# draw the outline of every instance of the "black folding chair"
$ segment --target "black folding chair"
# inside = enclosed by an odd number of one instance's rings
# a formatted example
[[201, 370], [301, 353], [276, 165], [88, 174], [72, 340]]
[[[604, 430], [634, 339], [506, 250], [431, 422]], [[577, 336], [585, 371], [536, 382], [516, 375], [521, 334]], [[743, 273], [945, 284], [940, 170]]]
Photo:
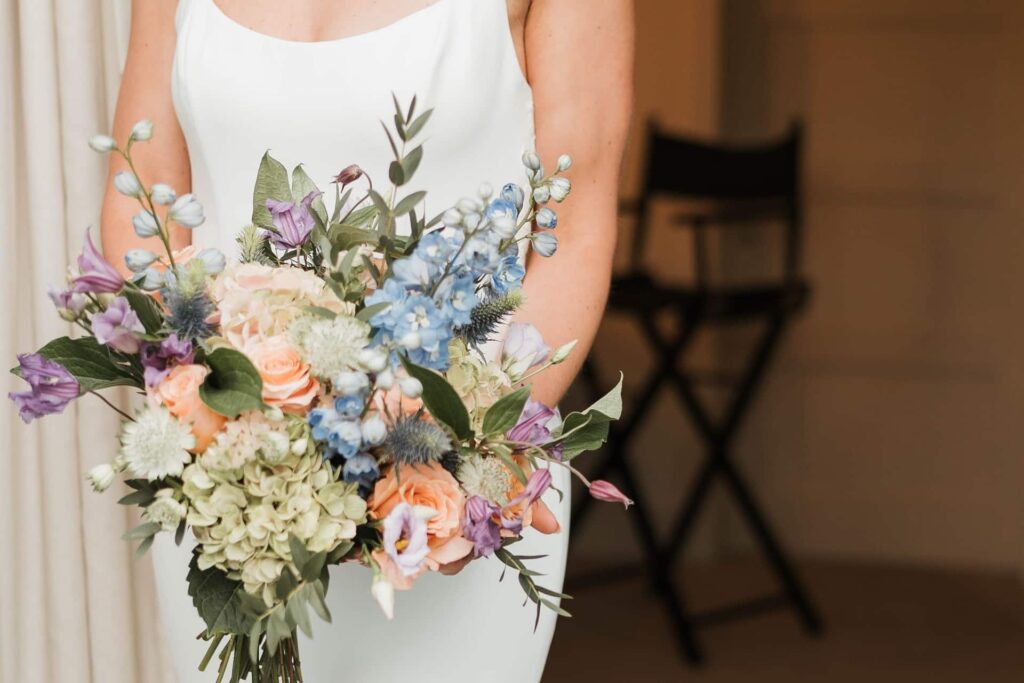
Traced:
[[[646, 169], [639, 202], [627, 208], [637, 216], [629, 273], [614, 279], [608, 313], [629, 315], [638, 324], [656, 354], [657, 364], [635, 398], [627, 403], [627, 413], [610, 435], [606, 457], [594, 473], [595, 478], [617, 477], [637, 504], [629, 514], [636, 524], [654, 586], [663, 599], [685, 656], [695, 664], [704, 658], [694, 628], [782, 607], [794, 608], [807, 632], [819, 633], [821, 620], [744, 477], [731, 459], [733, 442], [789, 322], [805, 304], [810, 289], [800, 274], [801, 229], [800, 172], [801, 127], [797, 124], [781, 142], [757, 147], [723, 147], [666, 135], [653, 123], [649, 125]], [[682, 555], [715, 480], [722, 479], [781, 586], [781, 593], [697, 614], [689, 613], [673, 581], [674, 565]], [[649, 503], [640, 488], [628, 457], [630, 443], [665, 387], [677, 393], [705, 448], [705, 457], [668, 539], [659, 538], [652, 521]], [[756, 228], [773, 222], [783, 224], [782, 271], [778, 280], [751, 285], [723, 286], [712, 284], [707, 261], [708, 228]], [[764, 327], [743, 370], [728, 385], [732, 390], [722, 418], [715, 419], [695, 389], [703, 379], [722, 384], [720, 376], [710, 377], [679, 367], [697, 332], [705, 327], [763, 320]], [[693, 230], [696, 280], [691, 287], [660, 284], [643, 268], [653, 201], [667, 198], [698, 200], [702, 208], [675, 215], [673, 223]], [[593, 499], [581, 496], [573, 513], [573, 533], [579, 530]], [[664, 311], [674, 311], [677, 327], [666, 335], [655, 321]], [[585, 365], [582, 380], [597, 389], [597, 369], [592, 357]]]

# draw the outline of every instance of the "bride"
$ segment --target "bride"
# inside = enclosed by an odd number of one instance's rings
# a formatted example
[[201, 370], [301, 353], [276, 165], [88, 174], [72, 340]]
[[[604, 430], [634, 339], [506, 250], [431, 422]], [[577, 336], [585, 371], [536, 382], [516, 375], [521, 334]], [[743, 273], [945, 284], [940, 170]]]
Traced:
[[[136, 161], [144, 181], [168, 183], [181, 194], [192, 190], [205, 205], [207, 223], [192, 235], [179, 228], [172, 240], [176, 248], [216, 246], [233, 256], [235, 232], [248, 223], [255, 169], [267, 148], [286, 165], [301, 164], [322, 188], [345, 166], [356, 163], [375, 178], [387, 178], [389, 151], [378, 120], [392, 110], [392, 93], [406, 103], [416, 94], [422, 108], [434, 107], [424, 160], [414, 184], [430, 191], [430, 214], [438, 213], [483, 182], [499, 187], [508, 182], [527, 183], [520, 160], [523, 151], [535, 148], [550, 168], [559, 152], [572, 154], [574, 195], [560, 213], [558, 259], [526, 258], [525, 304], [518, 317], [535, 325], [553, 346], [579, 338], [576, 359], [546, 371], [534, 386], [534, 398], [554, 406], [570, 383], [595, 334], [607, 293], [616, 232], [617, 181], [631, 104], [632, 0], [136, 0], [133, 4], [131, 41], [113, 129], [123, 139], [137, 119], [152, 118], [160, 132]], [[345, 566], [333, 568], [328, 601], [335, 621], [315, 626], [315, 640], [302, 643], [303, 668], [310, 683], [418, 681], [524, 683], [540, 680], [554, 628], [554, 615], [547, 611], [535, 633], [532, 610], [522, 607], [522, 593], [514, 580], [499, 582], [501, 564], [486, 559], [420, 579], [415, 590], [398, 595], [394, 622], [387, 622], [370, 599], [365, 571]], [[179, 683], [215, 680], [194, 670], [206, 647], [194, 637], [204, 628], [187, 596], [185, 580], [190, 548], [158, 541], [153, 552], [162, 622]], [[563, 527], [561, 535], [527, 537], [520, 547], [523, 553], [547, 555], [538, 565], [551, 589], [559, 589], [565, 570], [569, 496], [547, 500]], [[102, 210], [103, 245], [114, 263], [138, 243], [131, 227], [132, 201], [109, 191]], [[558, 467], [555, 484], [568, 491], [564, 470]], [[120, 160], [112, 156], [111, 175], [122, 169]]]

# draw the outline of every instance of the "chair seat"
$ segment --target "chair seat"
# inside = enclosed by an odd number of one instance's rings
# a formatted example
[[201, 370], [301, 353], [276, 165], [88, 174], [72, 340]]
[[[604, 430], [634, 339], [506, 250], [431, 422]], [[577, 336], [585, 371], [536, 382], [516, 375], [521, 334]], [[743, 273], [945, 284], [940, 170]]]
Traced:
[[651, 314], [666, 309], [673, 309], [686, 316], [698, 316], [709, 322], [733, 322], [772, 315], [793, 313], [803, 307], [809, 296], [809, 284], [802, 280], [781, 284], [732, 287], [701, 288], [661, 284], [644, 274], [613, 278], [608, 307], [612, 311], [625, 311]]

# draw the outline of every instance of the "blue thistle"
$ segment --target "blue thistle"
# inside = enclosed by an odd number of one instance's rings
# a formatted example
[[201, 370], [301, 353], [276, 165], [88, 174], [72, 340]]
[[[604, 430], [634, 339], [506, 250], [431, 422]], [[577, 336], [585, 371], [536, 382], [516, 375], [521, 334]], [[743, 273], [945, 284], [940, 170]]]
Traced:
[[214, 311], [214, 304], [204, 292], [189, 292], [178, 289], [167, 288], [163, 293], [164, 300], [169, 312], [167, 323], [180, 339], [204, 339], [211, 336], [214, 332], [213, 326], [208, 323], [207, 319]]
[[396, 464], [416, 466], [440, 461], [446, 453], [452, 450], [452, 444], [446, 432], [434, 423], [424, 421], [416, 417], [402, 417], [394, 424], [385, 441], [385, 445]]
[[487, 342], [505, 319], [519, 308], [523, 302], [523, 297], [520, 290], [514, 290], [503, 294], [491, 294], [483, 301], [473, 308], [468, 325], [456, 329], [455, 334], [470, 344], [478, 346]]

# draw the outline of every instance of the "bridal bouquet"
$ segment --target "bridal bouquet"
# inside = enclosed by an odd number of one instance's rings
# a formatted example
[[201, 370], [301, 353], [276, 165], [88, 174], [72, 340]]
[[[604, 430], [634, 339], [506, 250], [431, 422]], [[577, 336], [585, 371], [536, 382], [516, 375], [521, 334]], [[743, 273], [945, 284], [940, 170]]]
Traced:
[[300, 165], [291, 172], [268, 154], [263, 157], [255, 183], [252, 222], [238, 236], [237, 262], [214, 249], [172, 251], [168, 225], [197, 228], [204, 220], [202, 205], [190, 194], [178, 196], [167, 184], [145, 186], [134, 169], [133, 148], [153, 135], [150, 122], [137, 123], [124, 146], [104, 135], [89, 141], [94, 150], [122, 155], [129, 169], [114, 177], [116, 190], [138, 200], [142, 210], [132, 219], [136, 234], [162, 244], [157, 251], [134, 249], [124, 257], [133, 276], [126, 279], [98, 252], [89, 235], [66, 288], [49, 293], [61, 316], [82, 330], [81, 336], [59, 338], [20, 358], [16, 372], [30, 387], [11, 396], [25, 421], [61, 411], [72, 399], [122, 385], [139, 390], [138, 409], [125, 417], [116, 458], [88, 472], [93, 488], [103, 492], [122, 474], [132, 491], [119, 502], [141, 508], [142, 524], [127, 534], [144, 553], [159, 532], [195, 537], [188, 587], [210, 643], [201, 670], [217, 657], [218, 680], [300, 681], [296, 630], [311, 634], [310, 611], [329, 621], [325, 599], [331, 563], [358, 562], [367, 567], [370, 590], [390, 619], [396, 590], [408, 590], [420, 574], [470, 559], [493, 557], [515, 571], [529, 601], [563, 614], [558, 593], [541, 586], [513, 545], [527, 529], [555, 533], [559, 525], [540, 498], [552, 486], [551, 467], [568, 468], [601, 500], [630, 502], [608, 482], [587, 482], [570, 464], [577, 455], [600, 446], [620, 411], [619, 386], [589, 409], [565, 416], [531, 398], [529, 379], [570, 355], [572, 342], [552, 351], [530, 325], [511, 324], [499, 355], [482, 351], [522, 302], [520, 246], [526, 239], [544, 257], [555, 253], [557, 213], [546, 205], [569, 195], [568, 156], [547, 176], [534, 153], [523, 155], [530, 188], [509, 184], [495, 194], [488, 186], [431, 220], [422, 214], [425, 192], [401, 193], [421, 162], [424, 147], [415, 143], [431, 113], [416, 114], [415, 99], [407, 109], [398, 106], [387, 138], [394, 153], [388, 190], [379, 193], [358, 166], [348, 166], [334, 178], [332, 208]]

